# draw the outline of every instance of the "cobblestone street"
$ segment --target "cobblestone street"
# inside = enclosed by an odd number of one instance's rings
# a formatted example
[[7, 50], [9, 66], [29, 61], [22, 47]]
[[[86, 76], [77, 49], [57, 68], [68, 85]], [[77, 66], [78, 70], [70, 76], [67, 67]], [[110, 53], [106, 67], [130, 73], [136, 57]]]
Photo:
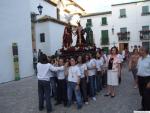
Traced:
[[[84, 105], [82, 109], [81, 110], [77, 110], [75, 105], [74, 105], [69, 108], [64, 108], [63, 105], [55, 106], [54, 105], [55, 102], [52, 98], [53, 109], [54, 107], [54, 112], [52, 113], [133, 113], [133, 110], [137, 110], [140, 106], [140, 97], [138, 91], [138, 90], [133, 88], [133, 78], [126, 68], [122, 69], [123, 74], [122, 79], [123, 79], [121, 84], [117, 89], [117, 94], [115, 98], [106, 97], [102, 96], [106, 93], [106, 89], [104, 89], [101, 93], [97, 95], [97, 101], [95, 102], [91, 100], [90, 99], [89, 105]], [[38, 111], [38, 104], [37, 85], [37, 80], [35, 76], [32, 77], [26, 78], [25, 78], [19, 81], [14, 81], [3, 84], [0, 84], [0, 113], [44, 113], [47, 111], [45, 110], [41, 112]]]

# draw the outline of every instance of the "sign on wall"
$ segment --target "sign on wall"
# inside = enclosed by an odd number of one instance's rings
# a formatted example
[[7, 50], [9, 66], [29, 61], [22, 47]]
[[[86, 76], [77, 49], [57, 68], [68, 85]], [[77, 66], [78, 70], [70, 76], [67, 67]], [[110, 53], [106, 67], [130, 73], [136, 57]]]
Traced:
[[15, 80], [20, 80], [19, 67], [19, 62], [18, 51], [18, 47], [17, 43], [12, 43], [12, 47], [13, 57], [14, 68], [15, 76]]

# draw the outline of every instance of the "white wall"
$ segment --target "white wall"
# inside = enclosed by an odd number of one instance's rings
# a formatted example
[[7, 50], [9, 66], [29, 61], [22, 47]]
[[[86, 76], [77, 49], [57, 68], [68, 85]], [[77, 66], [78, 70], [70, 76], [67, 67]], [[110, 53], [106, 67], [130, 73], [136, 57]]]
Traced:
[[[52, 55], [56, 52], [55, 51], [62, 48], [62, 44], [64, 29], [64, 25], [61, 25], [53, 22], [47, 21], [49, 22], [45, 22], [36, 24], [36, 42], [37, 50], [40, 49], [45, 53], [48, 55]], [[45, 33], [45, 42], [43, 43], [40, 42], [40, 33]]]
[[55, 52], [57, 50], [61, 48], [62, 48], [63, 37], [64, 29], [64, 25], [61, 25], [56, 23], [50, 22], [50, 53], [52, 56]]
[[43, 0], [30, 0], [30, 8], [31, 12], [35, 12], [35, 13], [39, 14], [37, 7], [40, 3], [41, 6], [43, 6], [42, 15], [36, 17], [39, 18], [43, 16], [46, 15], [56, 18], [57, 18], [57, 16], [56, 7], [52, 5], [47, 2], [46, 2]]
[[[49, 54], [50, 48], [49, 49], [50, 44], [50, 40], [49, 42], [50, 38], [49, 40], [50, 34], [49, 22], [43, 22], [45, 23], [40, 23], [36, 24], [36, 28], [35, 26], [36, 30], [35, 33], [36, 31], [36, 46], [37, 50], [41, 49], [44, 53]], [[40, 42], [40, 35], [41, 33], [45, 33], [45, 42]]]
[[[115, 36], [118, 39], [117, 33], [120, 32], [120, 28], [125, 27], [127, 27], [127, 31], [131, 32], [130, 33], [129, 49], [130, 51], [132, 50], [131, 46], [137, 45], [141, 45], [142, 43], [140, 39], [139, 32], [141, 29], [142, 31], [142, 26], [147, 25], [149, 25], [150, 27], [150, 15], [146, 16], [141, 16], [142, 10], [142, 6], [149, 5], [150, 8], [150, 1], [148, 2], [143, 2], [131, 4], [121, 5], [116, 6], [112, 6], [112, 22], [114, 26], [115, 32], [114, 38]], [[123, 9], [124, 8], [126, 9], [126, 13], [127, 17], [125, 18], [119, 18], [120, 13], [120, 9]], [[117, 43], [117, 40], [116, 41]]]
[[[84, 28], [86, 25], [87, 19], [92, 19], [93, 26], [92, 28], [94, 35], [95, 42], [97, 47], [102, 47], [100, 43], [101, 31], [102, 30], [109, 30], [109, 41], [110, 43], [109, 48], [111, 48], [114, 44], [115, 42], [115, 46], [118, 46], [119, 48], [119, 42], [122, 43], [124, 43], [119, 41], [118, 42], [118, 37], [117, 33], [120, 32], [120, 28], [125, 27], [127, 27], [127, 31], [131, 32], [130, 33], [130, 41], [125, 41], [129, 43], [129, 48], [130, 52], [132, 50], [131, 46], [137, 45], [142, 45], [142, 41], [140, 40], [139, 31], [143, 30], [142, 29], [142, 26], [149, 25], [150, 27], [150, 15], [146, 16], [141, 16], [142, 10], [142, 6], [148, 5], [150, 9], [150, 1], [147, 2], [143, 2], [130, 4], [126, 4], [122, 5], [112, 6], [111, 10], [112, 12], [112, 14], [102, 15], [93, 16], [81, 18], [81, 24]], [[107, 17], [108, 26], [102, 26], [100, 25], [101, 17]], [[127, 17], [125, 18], [120, 18], [120, 9], [122, 9], [124, 8], [126, 9], [126, 13]], [[114, 34], [112, 34], [112, 29], [114, 26]]]
[[21, 78], [33, 75], [32, 59], [32, 48], [31, 33], [31, 29], [30, 10], [30, 4], [29, 0], [12, 0], [14, 1], [6, 0], [1, 0], [0, 3], [1, 4], [0, 11], [1, 15], [0, 16], [1, 19], [0, 24], [1, 28], [0, 29], [0, 35], [1, 39], [0, 44], [0, 51], [1, 55], [0, 60], [0, 83], [9, 81], [14, 80], [14, 70], [13, 63], [12, 48], [12, 44], [13, 42], [17, 42], [19, 51], [18, 50], [19, 56], [19, 62], [20, 74]]
[[[91, 27], [93, 31], [93, 35], [94, 41], [96, 45], [96, 47], [103, 47], [101, 44], [101, 30], [108, 30], [109, 40], [110, 41], [112, 33], [111, 32], [111, 14], [106, 14], [104, 15], [99, 15], [95, 16], [85, 17], [81, 18], [81, 24], [85, 29], [86, 25], [87, 19], [92, 19], [92, 25], [94, 26]], [[102, 22], [101, 21], [102, 17], [107, 17], [107, 21], [108, 25], [104, 26], [101, 25]], [[86, 39], [86, 36], [85, 37]]]

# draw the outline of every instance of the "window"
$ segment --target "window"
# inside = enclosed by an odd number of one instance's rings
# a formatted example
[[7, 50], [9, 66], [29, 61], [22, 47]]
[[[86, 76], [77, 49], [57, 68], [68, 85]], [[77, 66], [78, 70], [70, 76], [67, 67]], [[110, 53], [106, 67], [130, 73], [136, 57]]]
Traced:
[[145, 15], [150, 14], [149, 11], [149, 6], [142, 6], [142, 15]]
[[126, 9], [120, 9], [120, 18], [125, 18], [126, 16]]
[[102, 17], [102, 25], [107, 25], [107, 18], [106, 17]]
[[124, 28], [120, 28], [120, 32], [123, 33], [127, 32], [127, 28], [125, 26]]
[[40, 40], [41, 44], [43, 42], [45, 42], [45, 33], [40, 33]]
[[92, 20], [91, 19], [87, 19], [87, 24], [91, 26], [92, 26]]
[[108, 45], [109, 43], [108, 30], [102, 30], [101, 33], [101, 44], [104, 45]]
[[142, 26], [142, 31], [148, 31], [149, 30], [149, 26]]

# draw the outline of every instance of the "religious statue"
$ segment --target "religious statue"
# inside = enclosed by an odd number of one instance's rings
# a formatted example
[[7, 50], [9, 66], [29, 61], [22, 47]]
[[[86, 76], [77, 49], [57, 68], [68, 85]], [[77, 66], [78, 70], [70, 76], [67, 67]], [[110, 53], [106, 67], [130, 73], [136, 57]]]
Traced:
[[84, 38], [84, 33], [85, 33], [83, 28], [82, 27], [78, 21], [78, 25], [76, 33], [77, 37], [76, 45], [84, 45], [86, 42]]
[[69, 22], [68, 25], [65, 27], [63, 37], [63, 47], [68, 48], [70, 48], [73, 41], [72, 38], [72, 28]]
[[86, 44], [89, 46], [93, 46], [94, 45], [93, 36], [93, 32], [90, 25], [87, 23], [86, 24], [86, 28], [84, 30], [86, 34]]

